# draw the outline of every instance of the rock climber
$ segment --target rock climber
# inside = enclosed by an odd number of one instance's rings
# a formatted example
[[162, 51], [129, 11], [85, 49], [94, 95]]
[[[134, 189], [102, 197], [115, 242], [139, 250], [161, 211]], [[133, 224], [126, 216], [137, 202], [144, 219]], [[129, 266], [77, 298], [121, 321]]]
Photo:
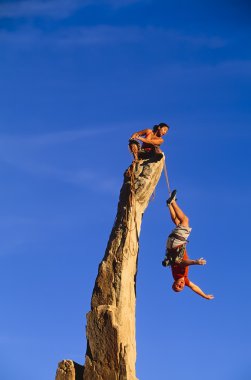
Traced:
[[[154, 125], [153, 129], [145, 129], [134, 133], [131, 137], [129, 141], [129, 147], [136, 161], [140, 158], [147, 158], [152, 157], [156, 155], [162, 158], [162, 152], [160, 146], [164, 141], [162, 137], [167, 133], [169, 129], [168, 125], [164, 123], [160, 123], [159, 125]], [[142, 145], [137, 141], [137, 140], [141, 141]]]
[[172, 275], [174, 280], [172, 288], [175, 292], [179, 292], [183, 290], [185, 286], [189, 287], [196, 293], [202, 297], [209, 300], [213, 299], [215, 297], [210, 294], [206, 294], [195, 284], [188, 279], [189, 265], [205, 265], [207, 261], [203, 258], [195, 260], [189, 259], [186, 249], [187, 240], [192, 230], [189, 224], [189, 219], [179, 207], [176, 201], [176, 189], [171, 194], [170, 198], [167, 201], [167, 205], [169, 209], [171, 218], [176, 226], [168, 237], [166, 247], [166, 256], [162, 263], [163, 266], [171, 265]]

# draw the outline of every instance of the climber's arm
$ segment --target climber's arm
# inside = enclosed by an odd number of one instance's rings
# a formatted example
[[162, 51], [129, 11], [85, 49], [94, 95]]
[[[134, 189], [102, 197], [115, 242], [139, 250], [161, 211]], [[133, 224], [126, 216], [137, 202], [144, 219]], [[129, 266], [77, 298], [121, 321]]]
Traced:
[[209, 294], [208, 295], [204, 293], [200, 287], [190, 281], [188, 282], [190, 283], [186, 285], [189, 287], [196, 293], [202, 297], [209, 300], [214, 299], [214, 296]]
[[131, 137], [131, 139], [138, 139], [139, 136], [144, 136], [148, 135], [151, 131], [151, 129], [145, 129], [134, 133]]
[[183, 260], [179, 263], [180, 266], [184, 266], [197, 265], [204, 265], [206, 264], [206, 260], [202, 258], [195, 260], [191, 259], [187, 259]]
[[[136, 139], [141, 141], [147, 144], [158, 145], [162, 144], [164, 142], [163, 138], [159, 137], [158, 137], [153, 134], [151, 129], [147, 129], [134, 133], [131, 137], [131, 139]], [[146, 137], [141, 137], [144, 136]]]
[[160, 145], [165, 141], [162, 138], [154, 136], [154, 137], [149, 138], [149, 139], [147, 138], [137, 137], [137, 139], [145, 143], [155, 145]]

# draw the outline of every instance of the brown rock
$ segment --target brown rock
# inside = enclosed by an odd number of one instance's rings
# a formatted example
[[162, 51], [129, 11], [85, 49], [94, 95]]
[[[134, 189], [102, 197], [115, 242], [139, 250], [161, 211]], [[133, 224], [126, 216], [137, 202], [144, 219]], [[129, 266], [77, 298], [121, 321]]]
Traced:
[[82, 380], [83, 378], [83, 366], [82, 366], [71, 360], [62, 360], [58, 365], [58, 367], [55, 380]]
[[124, 182], [120, 192], [117, 214], [104, 257], [100, 265], [93, 292], [91, 303], [91, 310], [87, 315], [87, 347], [84, 374], [83, 380], [137, 380], [135, 372], [136, 354], [135, 326], [136, 280], [140, 230], [143, 215], [160, 177], [163, 168], [164, 158], [134, 162], [124, 174]]
[[56, 375], [56, 380], [137, 380], [135, 371], [136, 355], [135, 326], [136, 286], [137, 265], [141, 224], [144, 212], [159, 180], [165, 159], [160, 156], [155, 158], [134, 162], [124, 174], [124, 182], [121, 189], [116, 218], [113, 226], [104, 257], [100, 264], [91, 300], [91, 310], [87, 315], [87, 325], [86, 329], [87, 339], [87, 345], [86, 358], [84, 367], [70, 360], [64, 360], [59, 363]]

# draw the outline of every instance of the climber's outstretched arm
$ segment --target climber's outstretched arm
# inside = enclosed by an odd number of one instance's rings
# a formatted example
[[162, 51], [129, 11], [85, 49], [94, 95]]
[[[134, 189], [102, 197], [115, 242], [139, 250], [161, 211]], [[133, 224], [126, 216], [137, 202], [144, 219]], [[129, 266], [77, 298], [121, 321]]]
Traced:
[[204, 265], [206, 264], [206, 260], [203, 258], [202, 258], [195, 260], [191, 259], [187, 259], [183, 260], [179, 263], [180, 266], [184, 266], [185, 268], [185, 266], [196, 265]]
[[209, 300], [214, 299], [214, 296], [212, 295], [206, 294], [198, 287], [200, 286], [198, 286], [190, 281], [189, 280], [189, 285], [186, 285], [189, 287], [196, 293], [202, 297]]

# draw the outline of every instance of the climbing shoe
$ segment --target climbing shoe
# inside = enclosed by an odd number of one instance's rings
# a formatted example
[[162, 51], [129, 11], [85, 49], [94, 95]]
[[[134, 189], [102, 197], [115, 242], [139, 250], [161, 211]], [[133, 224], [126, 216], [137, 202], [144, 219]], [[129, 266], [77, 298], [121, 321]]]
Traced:
[[169, 206], [170, 205], [172, 201], [176, 199], [177, 190], [173, 190], [170, 197], [168, 198], [166, 202], [167, 206]]

